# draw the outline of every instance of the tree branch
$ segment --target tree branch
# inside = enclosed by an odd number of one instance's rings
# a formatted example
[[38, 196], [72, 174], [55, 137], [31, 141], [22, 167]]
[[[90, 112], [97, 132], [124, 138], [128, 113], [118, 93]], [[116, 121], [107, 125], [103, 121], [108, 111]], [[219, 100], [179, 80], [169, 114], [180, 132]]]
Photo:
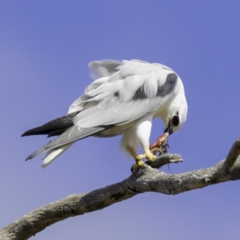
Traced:
[[152, 168], [160, 167], [166, 164], [182, 162], [181, 155], [162, 154], [158, 159], [153, 162], [148, 162], [134, 172], [130, 177], [123, 181], [91, 192], [74, 195], [68, 197], [49, 204], [30, 213], [10, 224], [0, 231], [0, 240], [22, 240], [27, 239], [46, 228], [46, 227], [64, 219], [75, 216], [102, 209], [116, 203], [127, 199], [144, 192], [157, 192], [170, 195], [184, 192], [231, 180], [240, 180], [240, 157], [238, 157], [240, 153], [240, 139], [237, 139], [233, 145], [226, 159], [212, 167], [179, 174], [168, 174]]

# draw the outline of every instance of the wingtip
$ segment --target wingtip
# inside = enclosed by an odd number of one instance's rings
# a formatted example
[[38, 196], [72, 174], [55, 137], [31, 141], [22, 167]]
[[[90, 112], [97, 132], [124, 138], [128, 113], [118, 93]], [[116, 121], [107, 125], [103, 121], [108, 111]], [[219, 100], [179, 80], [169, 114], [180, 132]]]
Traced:
[[26, 132], [25, 132], [20, 136], [22, 137], [27, 136]]
[[25, 160], [26, 161], [30, 160], [34, 157], [32, 157], [33, 154], [29, 155]]
[[41, 168], [42, 166], [42, 169], [46, 169], [47, 168], [49, 164], [42, 164]]
[[20, 136], [22, 137], [26, 136], [33, 135], [32, 130], [34, 129], [31, 129], [26, 131]]
[[40, 149], [34, 152], [25, 159], [25, 161], [26, 161], [30, 160], [38, 155], [44, 151], [46, 150], [43, 148]]

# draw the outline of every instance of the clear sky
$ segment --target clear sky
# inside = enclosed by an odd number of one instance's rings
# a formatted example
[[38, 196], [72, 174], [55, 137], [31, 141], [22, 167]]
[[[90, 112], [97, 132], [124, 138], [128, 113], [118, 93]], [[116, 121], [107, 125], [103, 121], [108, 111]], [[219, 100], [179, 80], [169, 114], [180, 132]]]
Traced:
[[[55, 118], [66, 114], [69, 105], [83, 93], [84, 87], [91, 82], [87, 66], [91, 60], [112, 59], [139, 59], [151, 62], [159, 62], [169, 66], [175, 70], [184, 82], [189, 108], [188, 118], [183, 128], [169, 139], [171, 153], [180, 153], [184, 159], [184, 163], [162, 168], [169, 173], [178, 173], [211, 166], [217, 163], [226, 156], [232, 144], [240, 134], [239, 90], [240, 86], [240, 1], [230, 1], [205, 0], [197, 1], [125, 0], [117, 1], [104, 0], [92, 1], [55, 1], [51, 0], [21, 1], [2, 1], [0, 3], [0, 107], [1, 111], [0, 126], [0, 186], [1, 192], [0, 203], [1, 209], [0, 228], [29, 212], [46, 204], [73, 194], [89, 191], [115, 183], [128, 177], [133, 161], [126, 158], [119, 150], [119, 137], [107, 139], [89, 138], [78, 142], [44, 171], [41, 167], [41, 157], [25, 162], [27, 156], [48, 142], [45, 136], [19, 137], [23, 132]], [[177, 240], [194, 239], [239, 239], [240, 194], [238, 181], [218, 185], [173, 196], [151, 193], [141, 194], [129, 200], [111, 206], [102, 210], [65, 220], [50, 227], [35, 236], [34, 239], [117, 239], [136, 239], [140, 240], [151, 239]], [[151, 139], [151, 143], [163, 132], [163, 123], [159, 120], [155, 120]]]

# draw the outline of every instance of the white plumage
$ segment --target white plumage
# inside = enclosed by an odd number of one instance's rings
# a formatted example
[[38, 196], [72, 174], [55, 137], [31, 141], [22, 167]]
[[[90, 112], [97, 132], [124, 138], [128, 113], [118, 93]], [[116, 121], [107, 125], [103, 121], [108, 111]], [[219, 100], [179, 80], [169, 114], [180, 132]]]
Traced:
[[173, 70], [166, 66], [156, 63], [151, 64], [147, 62], [136, 60], [118, 62], [118, 61], [105, 60], [103, 61], [96, 61], [89, 64], [91, 75], [94, 80], [90, 85], [86, 87], [84, 94], [74, 101], [70, 107], [67, 115], [47, 123], [40, 127], [25, 132], [22, 136], [38, 134], [58, 135], [58, 137], [39, 150], [30, 155], [27, 159], [30, 159], [43, 152], [48, 151], [43, 161], [43, 167], [47, 166], [58, 156], [66, 150], [76, 141], [89, 136], [105, 137], [109, 137], [122, 134], [122, 145], [125, 150], [131, 154], [134, 158], [139, 160], [136, 151], [141, 144], [146, 158], [152, 161], [154, 157], [149, 149], [149, 141], [153, 119], [157, 117], [161, 118], [165, 124], [166, 130], [170, 134], [180, 129], [187, 117], [187, 104], [184, 91], [184, 87], [180, 78]]

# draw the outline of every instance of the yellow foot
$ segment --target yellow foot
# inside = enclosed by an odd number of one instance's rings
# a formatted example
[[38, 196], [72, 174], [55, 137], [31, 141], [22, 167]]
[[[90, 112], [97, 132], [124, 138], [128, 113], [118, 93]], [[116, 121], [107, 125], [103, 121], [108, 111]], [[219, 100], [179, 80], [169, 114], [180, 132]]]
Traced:
[[136, 156], [136, 160], [139, 161], [140, 161], [145, 158], [146, 158], [150, 161], [154, 161], [157, 157], [157, 156], [153, 154], [149, 149], [148, 151], [147, 151], [143, 154]]
[[132, 172], [143, 165], [144, 163], [144, 162], [140, 160], [136, 160], [136, 164], [133, 164], [131, 168], [131, 172]]
[[158, 152], [158, 156], [162, 155], [165, 151], [164, 149], [160, 148], [155, 148], [151, 149], [151, 151], [156, 157]]
[[155, 155], [150, 151], [149, 151], [146, 157], [149, 161], [153, 161], [158, 157]]

